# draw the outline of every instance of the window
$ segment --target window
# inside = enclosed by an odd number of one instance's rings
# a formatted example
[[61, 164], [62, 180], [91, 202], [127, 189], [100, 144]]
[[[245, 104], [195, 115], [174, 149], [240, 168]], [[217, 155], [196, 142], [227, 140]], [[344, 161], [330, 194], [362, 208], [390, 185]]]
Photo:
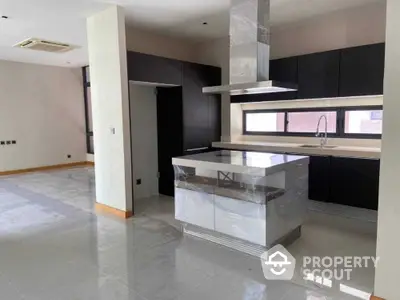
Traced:
[[87, 140], [86, 139], [87, 146], [87, 153], [91, 153], [92, 154], [94, 153], [93, 138], [93, 132], [92, 111], [91, 95], [90, 82], [90, 77], [89, 67], [82, 67], [84, 93], [85, 109], [86, 130], [86, 134]]
[[[325, 116], [327, 120], [327, 132], [330, 137], [347, 138], [368, 138], [375, 139], [380, 138], [382, 130], [382, 120], [383, 110], [382, 106], [365, 106], [367, 107], [315, 108], [289, 109], [269, 110], [259, 110], [243, 111], [243, 118], [244, 122], [243, 130], [243, 134], [252, 135], [270, 135], [293, 136], [315, 136], [318, 122], [321, 116]], [[323, 118], [320, 127], [320, 132], [325, 131], [325, 121]]]
[[345, 134], [382, 134], [382, 120], [383, 110], [349, 110], [345, 112], [345, 123], [344, 130]]
[[252, 132], [284, 132], [285, 122], [285, 114], [277, 112], [273, 112], [269, 113], [252, 113], [246, 114], [246, 119], [247, 131]]
[[[329, 133], [336, 133], [337, 117], [337, 113], [334, 111], [328, 111], [324, 112], [320, 111], [310, 112], [288, 112], [288, 132], [299, 133], [316, 133], [317, 129], [318, 122], [321, 116], [326, 116], [327, 120], [327, 126], [328, 124], [327, 131]], [[325, 131], [324, 122], [320, 122], [320, 129]]]

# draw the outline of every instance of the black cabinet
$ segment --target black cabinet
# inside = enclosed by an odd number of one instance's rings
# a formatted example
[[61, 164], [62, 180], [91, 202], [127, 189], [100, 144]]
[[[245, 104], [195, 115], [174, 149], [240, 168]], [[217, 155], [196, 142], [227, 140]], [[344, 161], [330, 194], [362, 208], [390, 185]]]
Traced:
[[221, 70], [215, 67], [191, 63], [184, 63], [183, 70], [183, 120], [184, 150], [190, 150], [200, 148], [210, 148], [213, 141], [220, 140], [221, 130], [221, 110], [220, 95], [215, 95], [203, 94], [202, 88], [208, 86], [221, 85]]
[[180, 85], [182, 85], [182, 62], [180, 61], [151, 55], [129, 51], [127, 54], [128, 76], [128, 79], [134, 81], [157, 83]]
[[183, 100], [182, 87], [161, 87], [157, 89], [157, 118], [158, 140], [158, 161], [159, 183], [159, 193], [165, 195], [174, 196], [174, 171], [171, 158], [183, 155], [183, 129], [182, 118], [183, 114], [182, 107]]
[[353, 158], [330, 157], [322, 156], [314, 156], [310, 157], [309, 174], [309, 199], [318, 201], [327, 202], [367, 209], [377, 210], [378, 206], [379, 182], [379, 176], [380, 160], [376, 160]]
[[338, 97], [339, 91], [339, 74], [340, 50], [334, 50], [336, 51], [331, 51], [306, 55], [300, 56], [298, 58], [298, 98], [301, 99], [315, 98]]
[[385, 61], [385, 43], [377, 44], [345, 49], [341, 50], [340, 73], [340, 90], [339, 95], [342, 96], [379, 95], [383, 94], [384, 67]]
[[328, 202], [330, 195], [331, 173], [331, 157], [327, 156], [310, 156], [309, 171], [309, 199], [319, 201]]
[[211, 151], [212, 142], [220, 140], [221, 130], [221, 108], [220, 99], [218, 95], [207, 95], [202, 93], [202, 88], [206, 86], [216, 85], [220, 85], [221, 79], [221, 72], [220, 68], [191, 63], [183, 62], [183, 86], [175, 87], [161, 87], [157, 89], [157, 115], [158, 139], [159, 187], [160, 194], [174, 196], [174, 172], [172, 164], [172, 158], [185, 155]]
[[379, 182], [379, 176], [380, 160], [361, 159], [332, 157], [331, 162], [331, 189], [330, 202], [351, 206], [369, 209], [377, 210], [378, 206]]
[[298, 84], [298, 91], [294, 92], [263, 94], [231, 96], [231, 103], [242, 103], [298, 99], [339, 97], [369, 95], [383, 95], [384, 66], [385, 62], [385, 43], [369, 45], [337, 50], [279, 59], [270, 61], [270, 79], [285, 82]]
[[[285, 58], [273, 60], [270, 61], [270, 80], [274, 80], [282, 82], [291, 83], [297, 84], [298, 80], [298, 57], [288, 57], [290, 58]], [[281, 93], [271, 93], [263, 94], [247, 95], [231, 96], [231, 102], [234, 103], [259, 102], [268, 101], [289, 100], [297, 98], [297, 92], [285, 92]]]

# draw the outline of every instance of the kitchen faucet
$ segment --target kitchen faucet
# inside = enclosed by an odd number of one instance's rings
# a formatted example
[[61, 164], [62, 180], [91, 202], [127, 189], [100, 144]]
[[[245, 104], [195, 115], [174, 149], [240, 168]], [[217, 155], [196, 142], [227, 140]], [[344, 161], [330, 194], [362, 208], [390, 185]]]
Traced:
[[[322, 149], [327, 143], [327, 131], [328, 121], [326, 115], [322, 115], [319, 119], [318, 121], [316, 133], [316, 137], [321, 137], [320, 141], [320, 145]], [[324, 137], [320, 132], [320, 125], [321, 121], [324, 117], [325, 121], [325, 128]]]

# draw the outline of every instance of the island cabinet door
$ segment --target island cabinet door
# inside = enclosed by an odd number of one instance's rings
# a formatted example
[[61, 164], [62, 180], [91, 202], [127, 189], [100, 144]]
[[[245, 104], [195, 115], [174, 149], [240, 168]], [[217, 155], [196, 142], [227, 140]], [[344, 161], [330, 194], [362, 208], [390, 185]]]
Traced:
[[177, 188], [175, 190], [175, 218], [181, 221], [208, 229], [213, 230], [215, 229], [214, 222], [214, 196], [210, 194], [189, 190], [185, 189]]
[[216, 194], [215, 199], [215, 230], [221, 233], [254, 243], [259, 245], [266, 246], [266, 209], [265, 205], [262, 205], [240, 200], [218, 196]]

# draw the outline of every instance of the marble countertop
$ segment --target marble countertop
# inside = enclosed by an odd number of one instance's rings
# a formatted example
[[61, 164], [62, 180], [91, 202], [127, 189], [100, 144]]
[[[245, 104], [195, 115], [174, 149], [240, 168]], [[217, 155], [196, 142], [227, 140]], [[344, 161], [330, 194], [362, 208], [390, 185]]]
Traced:
[[338, 146], [334, 148], [309, 148], [299, 147], [303, 144], [285, 143], [257, 142], [246, 141], [236, 141], [232, 142], [215, 142], [211, 145], [216, 148], [219, 148], [248, 151], [261, 151], [282, 152], [303, 155], [320, 155], [327, 156], [350, 157], [359, 158], [376, 159], [380, 159], [381, 150], [380, 148], [364, 147]]
[[296, 164], [303, 161], [308, 164], [308, 157], [304, 156], [285, 154], [264, 153], [241, 151], [220, 150], [219, 151], [197, 154], [174, 158], [172, 160], [173, 165], [223, 171], [228, 172], [253, 174], [261, 176], [272, 173], [283, 168], [283, 166], [294, 163]]

